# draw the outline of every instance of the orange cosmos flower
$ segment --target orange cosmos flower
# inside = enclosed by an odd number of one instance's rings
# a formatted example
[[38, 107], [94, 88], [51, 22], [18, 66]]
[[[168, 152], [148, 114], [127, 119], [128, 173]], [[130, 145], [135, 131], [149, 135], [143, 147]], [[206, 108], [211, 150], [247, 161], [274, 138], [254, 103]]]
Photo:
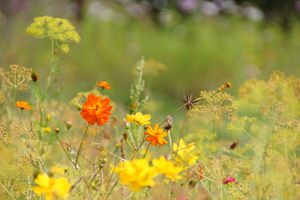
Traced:
[[31, 107], [27, 101], [17, 101], [16, 103], [16, 107], [20, 108], [22, 110], [31, 110]]
[[101, 89], [106, 89], [107, 90], [111, 89], [111, 87], [109, 83], [105, 81], [101, 81], [97, 83], [97, 86], [103, 88]]
[[167, 132], [163, 132], [165, 131], [163, 129], [159, 127], [159, 124], [155, 124], [153, 128], [150, 126], [148, 126], [146, 131], [145, 134], [148, 135], [146, 139], [148, 141], [152, 144], [150, 145], [154, 145], [154, 146], [158, 144], [162, 145], [167, 144], [167, 141], [163, 138], [167, 136]]
[[100, 96], [96, 96], [93, 94], [89, 94], [85, 103], [83, 104], [81, 113], [80, 113], [83, 118], [88, 122], [88, 124], [92, 125], [96, 123], [100, 126], [104, 124], [109, 121], [109, 117], [111, 113], [112, 106], [110, 106], [110, 99], [108, 98], [104, 98]]

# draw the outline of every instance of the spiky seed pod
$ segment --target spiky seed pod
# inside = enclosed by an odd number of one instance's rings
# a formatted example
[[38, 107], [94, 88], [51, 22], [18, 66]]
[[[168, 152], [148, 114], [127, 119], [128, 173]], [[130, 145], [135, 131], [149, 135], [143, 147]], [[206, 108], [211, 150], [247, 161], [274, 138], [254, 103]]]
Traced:
[[189, 111], [197, 102], [198, 104], [198, 100], [193, 98], [194, 97], [190, 94], [185, 94], [183, 98], [183, 102], [185, 106], [187, 111]]

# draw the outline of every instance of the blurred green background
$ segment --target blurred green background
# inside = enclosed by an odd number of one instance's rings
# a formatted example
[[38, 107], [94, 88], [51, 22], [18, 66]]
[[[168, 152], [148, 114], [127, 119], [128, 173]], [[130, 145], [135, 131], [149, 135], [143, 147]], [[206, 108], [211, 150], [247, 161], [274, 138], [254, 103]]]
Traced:
[[280, 70], [288, 74], [300, 76], [300, 24], [298, 20], [298, 10], [300, 6], [298, 1], [266, 1], [237, 1], [221, 0], [213, 1], [191, 0], [174, 1], [152, 0], [147, 1], [121, 0], [99, 1], [83, 0], [43, 0], [39, 1], [29, 0], [1, 0], [0, 5], [1, 10], [0, 17], [0, 66], [5, 68], [12, 64], [17, 64], [33, 68], [39, 72], [41, 79], [45, 78], [49, 68], [50, 43], [32, 38], [25, 34], [25, 30], [34, 17], [47, 15], [58, 17], [67, 18], [75, 24], [82, 40], [79, 45], [72, 45], [69, 53], [61, 57], [59, 70], [56, 75], [58, 83], [53, 88], [53, 94], [66, 101], [71, 99], [77, 92], [91, 90], [95, 85], [96, 81], [105, 80], [111, 83], [112, 89], [110, 93], [113, 100], [129, 105], [129, 90], [133, 75], [134, 67], [138, 60], [144, 57], [146, 61], [145, 70], [146, 87], [151, 99], [147, 109], [154, 111], [159, 109], [166, 113], [181, 104], [182, 95], [188, 92], [196, 95], [202, 89], [215, 89], [226, 81], [232, 82], [233, 86], [232, 93], [236, 93], [239, 84], [250, 78], [266, 78], [273, 70]]

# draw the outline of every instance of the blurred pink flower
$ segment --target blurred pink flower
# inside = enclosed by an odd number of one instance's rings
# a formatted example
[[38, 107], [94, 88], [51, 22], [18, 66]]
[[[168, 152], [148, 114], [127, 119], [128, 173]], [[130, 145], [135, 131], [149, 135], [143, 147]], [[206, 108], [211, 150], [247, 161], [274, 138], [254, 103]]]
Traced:
[[236, 179], [230, 176], [228, 176], [224, 179], [223, 184], [227, 184], [236, 182]]

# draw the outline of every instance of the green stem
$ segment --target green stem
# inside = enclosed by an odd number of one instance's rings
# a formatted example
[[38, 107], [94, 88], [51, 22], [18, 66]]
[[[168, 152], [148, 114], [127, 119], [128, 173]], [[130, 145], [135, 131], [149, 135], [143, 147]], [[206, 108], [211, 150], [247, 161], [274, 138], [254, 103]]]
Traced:
[[143, 158], [145, 158], [148, 152], [149, 148], [151, 144], [150, 141], [145, 151]]
[[86, 130], [85, 128], [84, 134], [80, 143], [77, 153], [75, 162], [75, 166], [77, 166], [79, 156], [81, 152], [82, 148], [83, 142], [87, 136], [87, 132], [88, 132], [89, 125], [87, 125]]
[[25, 124], [23, 114], [23, 109], [21, 109], [21, 120], [25, 131], [28, 136], [29, 136], [29, 132]]
[[128, 129], [128, 134], [132, 142], [132, 144], [136, 150], [135, 143], [134, 139], [131, 133], [131, 131], [132, 130]]
[[182, 133], [184, 129], [187, 119], [187, 115], [186, 114], [181, 128], [181, 129], [179, 133], [178, 143], [177, 144], [177, 148], [175, 153], [174, 160], [175, 160], [178, 155], [179, 145], [180, 147], [180, 142], [182, 137]]
[[215, 199], [212, 194], [209, 190], [205, 185], [201, 179], [200, 181], [202, 185], [203, 185], [205, 189], [209, 194], [213, 200], [215, 200]]
[[170, 149], [172, 155], [173, 149], [172, 138], [171, 137], [170, 130], [168, 130], [167, 134], [168, 132], [168, 136], [169, 141]]
[[52, 40], [51, 41], [51, 51], [50, 66], [51, 68], [49, 74], [47, 78], [47, 83], [45, 91], [43, 95], [42, 96], [42, 101], [44, 100], [47, 94], [50, 87], [51, 83], [52, 76], [55, 71], [57, 66], [55, 62], [54, 46], [54, 42], [56, 41]]
[[135, 158], [135, 157], [138, 153], [145, 141], [144, 138], [143, 140], [139, 146], [136, 150], [134, 155], [132, 156], [131, 160]]
[[60, 139], [56, 133], [54, 133], [56, 138], [58, 141], [64, 152], [68, 158], [75, 169], [76, 169], [76, 164], [74, 164], [72, 159], [68, 153], [67, 152], [62, 143]]
[[109, 192], [106, 198], [106, 200], [109, 198], [117, 184], [118, 184], [119, 180], [117, 180], [112, 187]]

